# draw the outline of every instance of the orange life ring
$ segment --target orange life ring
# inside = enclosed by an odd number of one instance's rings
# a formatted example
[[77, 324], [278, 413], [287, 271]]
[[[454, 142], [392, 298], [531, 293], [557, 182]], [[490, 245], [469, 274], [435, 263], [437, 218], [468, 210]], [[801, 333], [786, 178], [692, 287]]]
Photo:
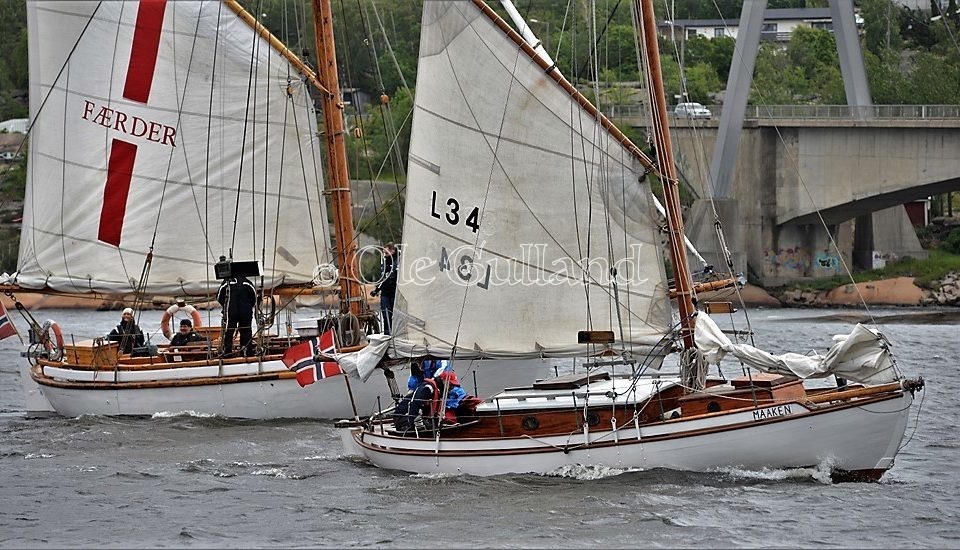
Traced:
[[179, 311], [184, 311], [190, 314], [195, 328], [202, 326], [202, 320], [201, 315], [194, 306], [187, 304], [181, 306], [177, 303], [167, 308], [163, 314], [161, 320], [161, 330], [165, 338], [172, 339], [172, 333], [170, 323], [173, 316]]
[[[58, 360], [63, 358], [64, 352], [64, 341], [61, 329], [55, 321], [48, 319], [42, 327], [43, 336], [42, 341], [45, 349], [47, 350], [48, 356], [51, 360]], [[52, 339], [50, 335], [51, 331], [54, 334]]]

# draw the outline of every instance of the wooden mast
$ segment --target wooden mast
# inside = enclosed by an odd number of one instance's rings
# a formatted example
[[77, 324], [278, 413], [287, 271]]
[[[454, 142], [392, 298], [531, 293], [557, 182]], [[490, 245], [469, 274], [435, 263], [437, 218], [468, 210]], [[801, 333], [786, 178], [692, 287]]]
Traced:
[[327, 181], [327, 190], [330, 194], [335, 228], [335, 239], [341, 291], [341, 313], [351, 312], [356, 315], [361, 314], [363, 297], [357, 273], [356, 258], [357, 248], [353, 231], [352, 203], [347, 166], [344, 136], [343, 105], [340, 94], [333, 25], [333, 16], [329, 0], [313, 0], [317, 59], [317, 71], [320, 82], [327, 92], [321, 93], [323, 114], [328, 153], [329, 177]]
[[672, 150], [672, 144], [667, 123], [667, 114], [664, 88], [662, 82], [656, 25], [653, 4], [653, 0], [635, 0], [634, 9], [639, 11], [637, 20], [642, 24], [642, 35], [647, 55], [650, 99], [654, 122], [653, 126], [654, 140], [658, 158], [660, 179], [663, 185], [671, 260], [674, 272], [676, 298], [679, 310], [681, 335], [686, 349], [695, 348], [693, 336], [695, 308], [693, 304], [692, 281], [684, 248], [684, 236], [677, 175]]

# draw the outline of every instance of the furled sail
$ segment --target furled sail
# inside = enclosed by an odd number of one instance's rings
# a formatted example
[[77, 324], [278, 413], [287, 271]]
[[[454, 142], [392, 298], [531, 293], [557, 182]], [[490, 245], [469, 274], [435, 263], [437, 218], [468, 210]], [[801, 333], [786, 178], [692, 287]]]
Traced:
[[642, 181], [643, 168], [633, 154], [553, 78], [475, 3], [458, 1], [425, 2], [409, 162], [406, 206], [394, 325], [395, 343], [400, 354], [450, 354], [455, 347], [457, 356], [521, 357], [583, 354], [585, 347], [576, 343], [578, 330], [613, 330], [619, 349], [646, 351], [671, 329], [659, 231], [654, 221], [649, 186]]
[[315, 114], [306, 84], [291, 63], [225, 4], [217, 1], [143, 0], [139, 2], [30, 1], [28, 5], [31, 119], [28, 181], [16, 282], [23, 287], [73, 292], [131, 293], [139, 284], [147, 253], [154, 250], [145, 293], [163, 295], [204, 294], [217, 287], [212, 265], [223, 255], [240, 260], [262, 260], [267, 286], [309, 282], [317, 267], [330, 261]]
[[886, 340], [882, 334], [858, 323], [848, 335], [834, 335], [834, 343], [826, 355], [813, 354], [807, 355], [792, 352], [776, 355], [746, 344], [734, 344], [705, 312], [697, 315], [695, 334], [697, 346], [709, 363], [718, 365], [725, 355], [729, 353], [748, 366], [767, 372], [806, 378], [822, 378], [832, 374], [852, 381], [868, 384], [878, 384], [896, 381], [899, 376]]

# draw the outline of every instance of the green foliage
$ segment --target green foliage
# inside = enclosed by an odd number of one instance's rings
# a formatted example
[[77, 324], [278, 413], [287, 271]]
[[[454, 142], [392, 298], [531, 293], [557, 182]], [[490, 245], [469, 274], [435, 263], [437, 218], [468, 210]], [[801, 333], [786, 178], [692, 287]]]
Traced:
[[910, 73], [909, 84], [907, 91], [911, 104], [955, 104], [959, 101], [957, 97], [960, 90], [960, 65], [956, 56], [951, 63], [943, 57], [931, 52], [920, 51], [912, 59], [913, 68]]
[[898, 18], [900, 7], [890, 0], [862, 0], [859, 4], [861, 15], [864, 20], [864, 43], [866, 50], [880, 57], [883, 51], [891, 49], [896, 51], [902, 49], [904, 40], [900, 37]]
[[688, 95], [684, 101], [693, 101], [705, 104], [711, 104], [713, 95], [723, 87], [723, 83], [714, 68], [709, 64], [702, 62], [687, 65], [684, 69], [683, 76], [685, 80], [685, 86], [681, 86], [681, 75], [679, 65], [675, 59], [669, 58], [662, 58], [662, 75], [667, 101], [672, 103], [684, 90]]
[[[930, 250], [928, 260], [919, 260], [912, 258], [905, 258], [898, 262], [886, 264], [885, 268], [854, 273], [852, 277], [854, 281], [858, 283], [900, 277], [914, 277], [917, 285], [924, 288], [934, 288], [937, 282], [950, 273], [960, 271], [960, 255], [940, 250]], [[797, 287], [812, 290], [829, 290], [850, 283], [850, 277], [838, 276], [814, 281], [807, 281]]]
[[785, 50], [769, 43], [763, 43], [757, 55], [753, 83], [750, 94], [750, 102], [755, 105], [776, 105], [791, 104], [795, 102], [795, 96], [807, 94], [809, 88], [802, 68], [793, 66]]
[[799, 27], [792, 32], [787, 48], [787, 54], [793, 65], [804, 69], [806, 78], [810, 79], [821, 66], [838, 66], [838, 57], [835, 40], [831, 32], [805, 27]]
[[24, 2], [0, 2], [0, 120], [27, 117], [27, 106], [28, 80], [26, 11]]
[[942, 242], [941, 247], [945, 252], [960, 255], [960, 227], [957, 227], [952, 230]]
[[639, 71], [637, 62], [634, 30], [631, 24], [621, 24], [608, 26], [601, 41], [599, 55], [605, 61], [601, 64], [606, 72], [602, 73], [605, 81], [634, 81], [639, 79]]
[[735, 46], [735, 39], [726, 36], [710, 39], [699, 35], [686, 41], [684, 56], [684, 64], [691, 64], [703, 63], [711, 66], [722, 81], [726, 83], [729, 73]]
[[[351, 119], [354, 127], [362, 129], [359, 138], [355, 132], [347, 140], [347, 152], [350, 164], [349, 171], [352, 178], [376, 179], [393, 175], [400, 178], [406, 166], [406, 157], [409, 145], [413, 99], [408, 91], [401, 89], [385, 106], [378, 98], [363, 109], [363, 117]], [[397, 130], [396, 141], [392, 131]], [[390, 147], [393, 143], [392, 155]]]
[[395, 194], [382, 202], [378, 202], [379, 211], [363, 218], [358, 225], [357, 230], [376, 239], [379, 243], [398, 242], [402, 233], [403, 213], [404, 207], [401, 195]]
[[25, 193], [26, 184], [27, 162], [27, 156], [24, 150], [20, 159], [6, 169], [0, 172], [0, 201], [14, 200], [18, 200], [22, 199]]
[[906, 76], [899, 68], [901, 54], [891, 49], [884, 49], [877, 56], [869, 51], [864, 51], [864, 58], [869, 85], [873, 101], [878, 104], [898, 104], [903, 102], [908, 85]]
[[711, 99], [713, 92], [724, 87], [715, 69], [711, 66], [705, 63], [698, 63], [687, 67], [684, 73], [686, 84], [686, 90], [688, 94], [688, 100], [707, 104], [711, 103]]

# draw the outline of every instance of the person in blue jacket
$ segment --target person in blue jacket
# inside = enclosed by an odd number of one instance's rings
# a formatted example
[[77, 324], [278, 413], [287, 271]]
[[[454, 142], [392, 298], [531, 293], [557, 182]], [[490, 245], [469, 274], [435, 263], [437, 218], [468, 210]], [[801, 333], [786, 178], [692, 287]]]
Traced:
[[442, 360], [432, 360], [426, 359], [422, 364], [414, 363], [411, 367], [411, 374], [408, 379], [408, 393], [398, 402], [393, 415], [394, 428], [399, 431], [405, 431], [413, 429], [415, 418], [420, 415], [427, 416], [430, 410], [435, 384], [428, 383], [427, 380], [433, 380], [436, 372], [444, 368], [447, 362]]

